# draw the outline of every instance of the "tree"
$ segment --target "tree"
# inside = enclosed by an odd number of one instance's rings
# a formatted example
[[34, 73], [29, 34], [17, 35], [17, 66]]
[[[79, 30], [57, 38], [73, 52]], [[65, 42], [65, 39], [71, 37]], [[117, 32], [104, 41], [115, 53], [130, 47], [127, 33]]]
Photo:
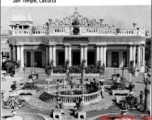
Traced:
[[45, 72], [49, 77], [53, 72], [53, 61], [54, 63], [53, 59], [50, 64], [50, 65], [45, 68]]
[[[149, 83], [150, 84], [152, 83], [148, 80], [149, 79], [144, 77], [145, 90], [144, 91], [145, 97], [144, 104], [144, 108], [143, 112], [146, 112], [147, 108], [147, 101], [148, 95], [150, 92], [147, 87]], [[150, 77], [149, 76], [149, 78], [150, 78]]]
[[151, 41], [152, 39], [150, 38], [149, 38], [147, 39], [146, 40], [145, 53], [146, 66], [150, 68], [151, 68]]
[[102, 66], [101, 64], [101, 61], [98, 61], [98, 66], [100, 77], [103, 75], [105, 71], [105, 67], [104, 62]]

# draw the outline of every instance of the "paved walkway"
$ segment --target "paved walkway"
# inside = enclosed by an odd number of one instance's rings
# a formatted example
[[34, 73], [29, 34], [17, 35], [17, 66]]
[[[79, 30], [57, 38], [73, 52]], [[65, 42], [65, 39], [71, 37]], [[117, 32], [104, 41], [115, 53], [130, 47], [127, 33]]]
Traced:
[[20, 83], [23, 79], [23, 77], [12, 77], [8, 76], [4, 78], [7, 80], [3, 81], [2, 80], [1, 78], [1, 90], [4, 90], [5, 92], [4, 96], [4, 100], [8, 100], [7, 99], [10, 93], [9, 91], [12, 89], [10, 87], [13, 83], [13, 81], [17, 81], [15, 82]]

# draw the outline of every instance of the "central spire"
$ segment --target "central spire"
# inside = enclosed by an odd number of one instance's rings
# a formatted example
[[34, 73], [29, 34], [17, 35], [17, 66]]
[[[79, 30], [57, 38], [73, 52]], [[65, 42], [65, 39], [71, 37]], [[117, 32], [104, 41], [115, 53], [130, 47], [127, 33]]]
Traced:
[[75, 7], [75, 12], [78, 12], [77, 7]]

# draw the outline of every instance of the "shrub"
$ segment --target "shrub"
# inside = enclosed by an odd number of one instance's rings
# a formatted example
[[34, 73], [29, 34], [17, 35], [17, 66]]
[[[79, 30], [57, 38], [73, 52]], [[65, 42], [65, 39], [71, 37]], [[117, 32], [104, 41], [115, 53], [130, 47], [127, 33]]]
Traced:
[[130, 74], [135, 75], [135, 68], [133, 66], [134, 61], [130, 61], [130, 64], [128, 68], [129, 73], [132, 73]]

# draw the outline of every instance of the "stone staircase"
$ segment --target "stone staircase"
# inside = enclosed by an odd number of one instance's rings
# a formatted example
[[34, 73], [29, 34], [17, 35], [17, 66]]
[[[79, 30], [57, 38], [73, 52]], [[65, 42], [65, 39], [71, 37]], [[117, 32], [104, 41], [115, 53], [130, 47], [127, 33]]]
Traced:
[[[35, 68], [35, 73], [37, 73], [40, 80], [48, 78], [47, 77], [47, 76], [45, 72], [45, 69], [43, 68]], [[112, 78], [112, 74], [114, 74], [114, 68], [107, 68], [105, 71], [105, 78], [107, 79], [111, 79]], [[32, 68], [26, 68], [25, 73], [25, 77], [28, 77], [31, 73]], [[116, 68], [115, 70], [115, 74], [119, 74], [118, 73], [122, 76], [122, 70], [120, 68]], [[129, 78], [128, 70], [126, 68], [124, 71], [124, 76], [126, 79], [130, 79]], [[22, 71], [17, 75], [20, 76], [24, 77], [24, 72]], [[58, 77], [67, 76], [65, 74], [61, 74], [61, 76], [59, 73]], [[99, 77], [99, 75], [97, 74], [93, 77]]]

